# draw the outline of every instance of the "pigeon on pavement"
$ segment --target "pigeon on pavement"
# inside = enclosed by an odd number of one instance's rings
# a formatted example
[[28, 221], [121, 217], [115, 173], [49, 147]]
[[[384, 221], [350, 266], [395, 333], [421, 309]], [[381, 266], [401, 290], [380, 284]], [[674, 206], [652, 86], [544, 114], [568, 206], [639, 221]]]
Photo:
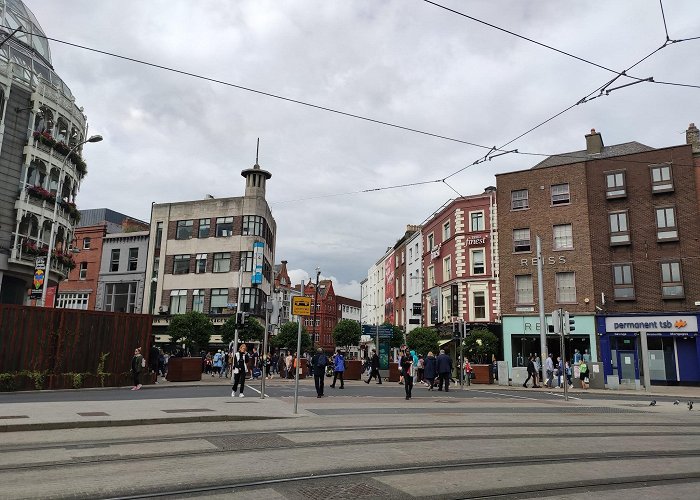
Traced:
[[688, 409], [691, 410], [693, 409], [693, 401], [688, 401], [687, 406], [688, 404]]
[[680, 401], [679, 400], [675, 400], [673, 404], [675, 405], [679, 405], [680, 403]]
[[652, 400], [649, 405], [650, 406], [656, 406], [656, 400]]

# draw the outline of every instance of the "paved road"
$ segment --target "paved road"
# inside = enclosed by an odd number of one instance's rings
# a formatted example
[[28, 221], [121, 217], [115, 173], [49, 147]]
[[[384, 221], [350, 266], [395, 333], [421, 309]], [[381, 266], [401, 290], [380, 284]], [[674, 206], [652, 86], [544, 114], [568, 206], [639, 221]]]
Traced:
[[[146, 387], [140, 391], [131, 391], [127, 388], [108, 388], [96, 390], [47, 391], [32, 391], [17, 393], [0, 393], [0, 403], [88, 401], [105, 401], [217, 397], [230, 395], [230, 386], [208, 380], [205, 385], [176, 385], [168, 383], [160, 385]], [[475, 398], [521, 400], [563, 400], [563, 389], [549, 389], [514, 390], [493, 385], [489, 386], [477, 385], [460, 390], [458, 386], [452, 388], [450, 392], [428, 391], [425, 386], [415, 385], [413, 393], [413, 401], [446, 398], [468, 399]], [[347, 381], [344, 390], [330, 388], [328, 381], [325, 385], [325, 396], [332, 398], [336, 396], [379, 397], [403, 398], [405, 394], [402, 385], [386, 382], [381, 385], [374, 383], [368, 385], [358, 381]], [[658, 396], [650, 397], [642, 392], [633, 394], [599, 393], [589, 393], [575, 391], [569, 394], [575, 400], [635, 401], [648, 402], [654, 399], [658, 402], [671, 402], [678, 398], [672, 396]], [[294, 393], [294, 381], [274, 379], [266, 383], [266, 394], [272, 397], [292, 397]], [[311, 380], [300, 381], [299, 393], [301, 397], [315, 397], [316, 393]], [[260, 381], [248, 381], [245, 392], [248, 397], [259, 397]]]
[[[122, 498], [137, 494], [137, 498], [264, 498], [268, 499], [387, 498], [586, 498], [609, 499], [658, 498], [695, 498], [700, 480], [700, 415], [666, 403], [652, 408], [627, 402], [575, 400], [566, 405], [559, 397], [536, 391], [500, 391], [495, 387], [445, 393], [418, 392], [412, 401], [403, 400], [403, 388], [395, 384], [380, 387], [354, 383], [324, 399], [313, 398], [313, 387], [306, 381], [302, 386], [302, 414], [296, 418], [231, 422], [200, 422], [5, 433], [0, 444], [0, 498]], [[133, 392], [124, 389], [2, 395], [14, 398], [43, 396], [153, 399], [153, 405], [131, 402], [130, 407], [169, 405], [163, 398], [210, 394], [206, 404], [240, 405], [231, 400], [227, 385], [193, 387], [159, 387]], [[290, 413], [292, 384], [277, 381], [269, 388], [278, 398], [255, 402], [242, 399], [251, 408], [271, 404]], [[95, 402], [68, 406], [110, 404]]]

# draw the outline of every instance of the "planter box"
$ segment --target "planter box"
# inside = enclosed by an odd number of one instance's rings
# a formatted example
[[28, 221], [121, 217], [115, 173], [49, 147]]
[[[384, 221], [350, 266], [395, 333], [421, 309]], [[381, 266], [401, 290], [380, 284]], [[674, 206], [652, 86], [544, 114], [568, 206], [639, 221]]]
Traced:
[[358, 360], [346, 360], [345, 365], [344, 380], [360, 380], [362, 373], [362, 361]]
[[[202, 373], [202, 359], [199, 357], [193, 357], [181, 358], [171, 357], [168, 362], [167, 381], [173, 382], [201, 381]], [[141, 377], [145, 380], [149, 378], [147, 374]]]
[[399, 367], [398, 363], [390, 363], [389, 366], [389, 374], [388, 381], [391, 382], [398, 382], [400, 378], [399, 371]]
[[493, 380], [492, 365], [488, 364], [479, 364], [477, 365], [472, 365], [472, 369], [475, 374], [476, 378], [471, 380], [471, 384], [493, 384]]

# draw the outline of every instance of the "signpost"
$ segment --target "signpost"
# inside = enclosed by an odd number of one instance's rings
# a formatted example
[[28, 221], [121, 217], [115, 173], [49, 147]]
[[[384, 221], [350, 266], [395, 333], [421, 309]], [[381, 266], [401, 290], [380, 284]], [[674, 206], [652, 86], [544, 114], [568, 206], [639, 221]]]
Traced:
[[[301, 360], [300, 356], [301, 346], [301, 341], [302, 325], [300, 319], [298, 323], [297, 352], [295, 375], [294, 408], [294, 414], [298, 414], [298, 401], [299, 379], [299, 374], [301, 367]], [[296, 296], [292, 298], [292, 314], [298, 316], [311, 316], [311, 297]], [[304, 282], [302, 279], [301, 284], [301, 290], [304, 290]]]

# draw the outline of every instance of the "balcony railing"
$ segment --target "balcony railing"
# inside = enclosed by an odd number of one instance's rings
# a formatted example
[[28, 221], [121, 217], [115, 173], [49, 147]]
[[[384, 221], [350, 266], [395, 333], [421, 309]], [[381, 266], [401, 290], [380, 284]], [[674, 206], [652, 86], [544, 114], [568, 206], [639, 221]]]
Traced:
[[[26, 264], [30, 264], [33, 268], [37, 257], [43, 256], [47, 256], [48, 250], [48, 245], [39, 239], [25, 235], [20, 234], [18, 238], [16, 247], [12, 249], [11, 257], [11, 261]], [[54, 252], [51, 259], [51, 270], [59, 273], [66, 277], [70, 271], [76, 266], [72, 256], [68, 253]], [[13, 242], [15, 235], [18, 233], [13, 233]]]

